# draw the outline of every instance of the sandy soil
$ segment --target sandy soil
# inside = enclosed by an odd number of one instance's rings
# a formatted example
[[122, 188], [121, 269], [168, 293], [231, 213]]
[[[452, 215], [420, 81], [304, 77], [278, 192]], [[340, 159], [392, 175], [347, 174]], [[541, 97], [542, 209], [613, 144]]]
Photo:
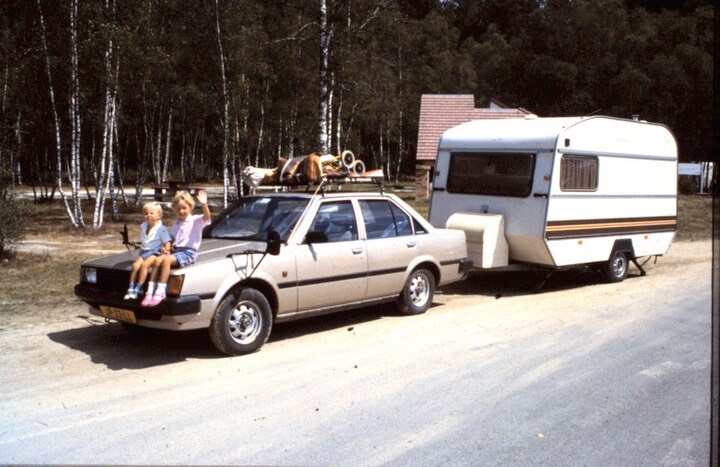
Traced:
[[[705, 433], [688, 434], [689, 427], [702, 427], [708, 382], [693, 377], [700, 392], [673, 389], [672, 394], [690, 394], [687, 404], [673, 402], [676, 412], [654, 409], [658, 395], [644, 396], [645, 385], [625, 395], [602, 384], [616, 374], [632, 369], [620, 386], [656, 381], [658, 392], [668, 385], [659, 378], [685, 371], [704, 376], [709, 365], [709, 316], [695, 316], [692, 329], [700, 329], [694, 353], [667, 351], [681, 340], [655, 330], [642, 331], [640, 325], [667, 326], [670, 333], [684, 323], [669, 315], [686, 291], [700, 292], [710, 285], [711, 241], [674, 243], [668, 255], [646, 265], [648, 276], [640, 279], [636, 270], [620, 284], [601, 284], [588, 272], [562, 272], [552, 276], [539, 295], [532, 291], [537, 279], [529, 274], [479, 274], [439, 291], [428, 314], [409, 317], [396, 316], [392, 307], [377, 307], [276, 326], [266, 346], [256, 354], [235, 358], [219, 357], [204, 332], [161, 333], [150, 340], [131, 339], [121, 326], [89, 315], [82, 303], [51, 310], [32, 310], [1, 325], [0, 398], [0, 463], [236, 463], [349, 464], [416, 463], [420, 460], [406, 457], [414, 446], [428, 463], [444, 463], [432, 441], [440, 438], [450, 453], [473, 446], [463, 441], [469, 436], [485, 446], [488, 458], [518, 464], [509, 447], [526, 456], [584, 455], [597, 438], [604, 442], [593, 455], [598, 464], [639, 465], [644, 456], [662, 463], [703, 463]], [[633, 446], [607, 429], [625, 430], [624, 412], [651, 425], [630, 429], [653, 437], [668, 436], [660, 447], [643, 440]], [[652, 343], [650, 356], [624, 356]], [[657, 300], [657, 319], [642, 306]], [[543, 433], [546, 448], [524, 441], [523, 435], [535, 443]], [[538, 406], [560, 408], [537, 415]], [[611, 439], [620, 444], [605, 451], [604, 443]], [[692, 411], [693, 417], [685, 423], [681, 418]], [[277, 442], [265, 444], [269, 432]], [[121, 432], [123, 449], [116, 450]], [[632, 450], [643, 445], [650, 451]], [[331, 429], [336, 437], [324, 436]]]

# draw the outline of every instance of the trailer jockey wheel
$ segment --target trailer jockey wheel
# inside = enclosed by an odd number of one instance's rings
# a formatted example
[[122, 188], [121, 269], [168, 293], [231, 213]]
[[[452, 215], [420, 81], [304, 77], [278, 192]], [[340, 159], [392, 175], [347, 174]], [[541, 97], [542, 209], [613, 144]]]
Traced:
[[607, 282], [614, 283], [623, 281], [627, 277], [628, 269], [628, 260], [625, 252], [616, 249], [611, 255], [609, 260], [605, 263], [603, 263], [601, 268], [604, 278]]

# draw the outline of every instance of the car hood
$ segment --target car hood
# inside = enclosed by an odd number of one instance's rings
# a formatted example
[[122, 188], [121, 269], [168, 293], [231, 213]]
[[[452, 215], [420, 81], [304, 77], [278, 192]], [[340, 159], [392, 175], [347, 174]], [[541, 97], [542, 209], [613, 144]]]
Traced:
[[[248, 251], [262, 252], [266, 249], [266, 242], [229, 240], [221, 239], [204, 239], [197, 255], [196, 264], [200, 264], [209, 262], [226, 257], [231, 254], [236, 254]], [[138, 256], [138, 251], [126, 251], [120, 253], [93, 259], [84, 262], [83, 265], [89, 267], [107, 268], [112, 269], [130, 270], [132, 264]]]

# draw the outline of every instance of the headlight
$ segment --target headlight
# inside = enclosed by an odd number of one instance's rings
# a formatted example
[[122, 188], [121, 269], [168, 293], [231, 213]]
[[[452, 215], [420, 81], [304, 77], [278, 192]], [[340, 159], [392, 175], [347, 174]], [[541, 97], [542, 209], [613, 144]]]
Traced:
[[97, 269], [95, 268], [87, 267], [83, 267], [82, 270], [82, 275], [81, 280], [85, 282], [93, 284], [97, 284]]

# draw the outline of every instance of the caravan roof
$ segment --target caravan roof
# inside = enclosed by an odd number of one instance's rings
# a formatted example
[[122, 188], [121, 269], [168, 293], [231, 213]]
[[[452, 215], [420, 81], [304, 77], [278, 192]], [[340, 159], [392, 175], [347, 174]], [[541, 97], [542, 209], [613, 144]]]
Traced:
[[480, 149], [487, 150], [553, 151], [558, 145], [558, 138], [572, 138], [571, 151], [585, 149], [589, 147], [608, 153], [620, 153], [662, 157], [673, 159], [677, 157], [677, 150], [674, 138], [670, 130], [663, 125], [602, 116], [542, 118], [533, 115], [520, 119], [496, 120], [477, 120], [459, 125], [446, 131], [440, 139], [439, 150], [472, 151]]

